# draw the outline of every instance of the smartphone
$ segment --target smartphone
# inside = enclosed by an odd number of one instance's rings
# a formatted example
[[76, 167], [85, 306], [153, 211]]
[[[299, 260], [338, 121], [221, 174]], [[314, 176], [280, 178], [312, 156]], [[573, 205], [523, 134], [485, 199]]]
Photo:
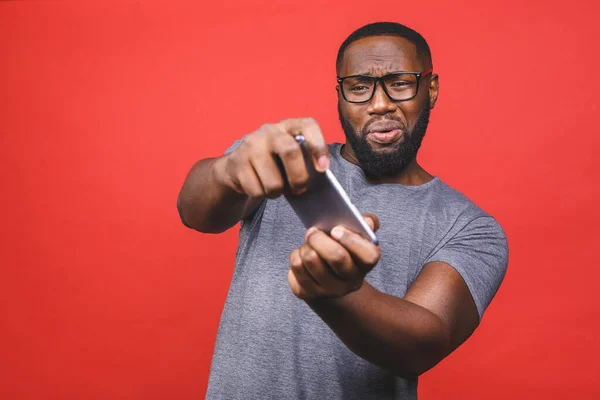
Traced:
[[335, 226], [340, 225], [362, 235], [373, 243], [378, 245], [378, 239], [359, 211], [352, 203], [349, 197], [329, 168], [323, 173], [316, 171], [306, 140], [301, 134], [295, 137], [302, 150], [309, 177], [306, 191], [298, 195], [292, 194], [290, 190], [285, 190], [284, 195], [294, 211], [307, 229], [313, 226], [329, 234]]

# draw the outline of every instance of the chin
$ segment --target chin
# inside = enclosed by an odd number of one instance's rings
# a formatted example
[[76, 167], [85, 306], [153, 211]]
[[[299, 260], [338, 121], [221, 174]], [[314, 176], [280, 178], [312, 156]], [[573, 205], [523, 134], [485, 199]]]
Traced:
[[403, 142], [403, 140], [401, 139], [393, 143], [383, 144], [375, 142], [369, 142], [369, 146], [372, 151], [376, 153], [389, 153], [398, 151], [401, 146]]

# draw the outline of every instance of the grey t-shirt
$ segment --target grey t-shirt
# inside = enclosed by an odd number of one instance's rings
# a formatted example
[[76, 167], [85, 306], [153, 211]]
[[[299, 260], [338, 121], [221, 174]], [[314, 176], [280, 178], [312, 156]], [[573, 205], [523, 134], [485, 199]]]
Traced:
[[[242, 221], [233, 277], [221, 319], [212, 361], [207, 399], [361, 399], [417, 399], [417, 379], [403, 379], [362, 359], [350, 351], [315, 313], [304, 302], [293, 295], [287, 283], [289, 253], [303, 243], [305, 229], [285, 199], [281, 198], [264, 201], [251, 219]], [[361, 213], [373, 213], [379, 217], [381, 226], [377, 234], [381, 249], [381, 259], [365, 280], [379, 291], [402, 298], [424, 265], [433, 261], [442, 261], [454, 267], [465, 280], [481, 316], [497, 291], [506, 271], [508, 252], [505, 234], [497, 222], [463, 195], [436, 178], [421, 186], [405, 186], [397, 184], [369, 184], [361, 168], [340, 157], [341, 143], [330, 144], [331, 169]]]

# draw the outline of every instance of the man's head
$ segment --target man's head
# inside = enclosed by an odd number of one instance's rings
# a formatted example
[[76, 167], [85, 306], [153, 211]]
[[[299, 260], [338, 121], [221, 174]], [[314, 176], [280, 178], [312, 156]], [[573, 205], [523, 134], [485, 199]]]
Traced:
[[[429, 46], [423, 37], [413, 30], [397, 23], [381, 22], [367, 25], [354, 32], [340, 45], [336, 65], [339, 87], [337, 85], [339, 117], [349, 145], [367, 175], [375, 178], [394, 177], [401, 173], [415, 158], [427, 128], [430, 111], [434, 106], [438, 95], [438, 76], [432, 73], [432, 60]], [[401, 72], [412, 72], [415, 74], [397, 74]], [[384, 80], [372, 80], [384, 76]]]

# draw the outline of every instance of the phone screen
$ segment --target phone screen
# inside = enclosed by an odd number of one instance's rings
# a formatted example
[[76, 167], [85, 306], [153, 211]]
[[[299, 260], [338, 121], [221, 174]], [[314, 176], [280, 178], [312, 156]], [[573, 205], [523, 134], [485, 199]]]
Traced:
[[328, 233], [337, 225], [341, 225], [364, 236], [373, 243], [377, 244], [378, 240], [358, 209], [352, 203], [349, 197], [332, 172], [329, 168], [325, 173], [320, 173], [315, 170], [310, 150], [304, 137], [300, 135], [295, 137], [303, 152], [306, 166], [309, 173], [309, 179], [306, 191], [299, 195], [292, 194], [289, 190], [284, 192], [285, 197], [303, 224], [307, 229], [313, 226]]

